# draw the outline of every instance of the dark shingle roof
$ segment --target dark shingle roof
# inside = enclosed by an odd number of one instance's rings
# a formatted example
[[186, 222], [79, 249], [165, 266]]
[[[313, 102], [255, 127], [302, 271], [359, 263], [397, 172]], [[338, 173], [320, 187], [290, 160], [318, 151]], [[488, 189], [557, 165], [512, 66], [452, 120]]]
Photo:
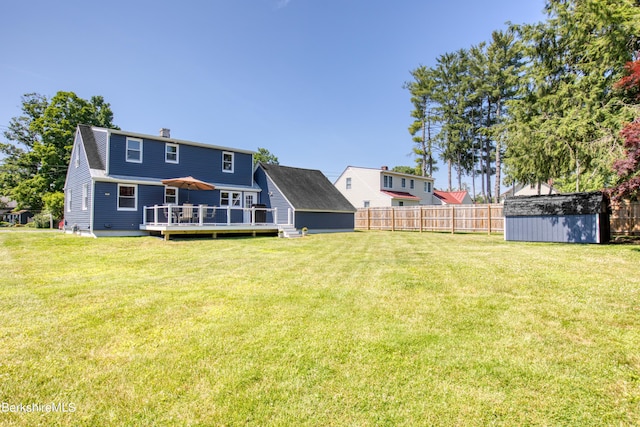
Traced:
[[86, 125], [79, 125], [78, 128], [79, 128], [89, 165], [90, 169], [96, 169], [105, 170], [105, 166], [100, 156], [96, 140], [95, 139], [94, 134], [90, 126]]
[[356, 210], [351, 204], [335, 187], [326, 177], [321, 171], [261, 163], [260, 165], [263, 169], [293, 206], [296, 209], [305, 210], [328, 211], [336, 211], [355, 212]]
[[609, 205], [608, 197], [603, 192], [590, 192], [588, 193], [579, 193], [561, 194], [538, 196], [519, 196], [507, 198], [504, 204], [504, 217], [530, 216], [547, 216], [570, 215], [587, 215], [607, 212]]

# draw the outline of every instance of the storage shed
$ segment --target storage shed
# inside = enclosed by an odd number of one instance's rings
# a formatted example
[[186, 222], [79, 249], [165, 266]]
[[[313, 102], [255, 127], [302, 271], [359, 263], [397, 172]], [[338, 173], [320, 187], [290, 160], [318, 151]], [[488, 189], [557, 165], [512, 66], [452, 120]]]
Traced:
[[609, 201], [606, 195], [600, 192], [560, 194], [541, 196], [532, 196], [514, 197], [506, 199], [504, 205], [505, 227], [505, 240], [512, 241], [583, 243], [607, 243], [610, 237], [609, 212]]

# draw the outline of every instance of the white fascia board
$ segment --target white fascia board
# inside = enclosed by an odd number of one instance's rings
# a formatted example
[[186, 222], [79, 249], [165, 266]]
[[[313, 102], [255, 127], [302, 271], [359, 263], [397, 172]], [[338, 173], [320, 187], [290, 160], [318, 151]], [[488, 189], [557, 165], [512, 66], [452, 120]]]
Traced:
[[89, 230], [92, 235], [94, 231], [94, 223], [95, 201], [95, 180], [91, 179], [91, 186], [90, 211], [89, 213], [90, 217]]
[[278, 186], [265, 171], [265, 174], [267, 178], [273, 185], [278, 191], [294, 212], [296, 211], [296, 209], [294, 205], [290, 202], [286, 196], [281, 190]]
[[[149, 185], [164, 186], [161, 179], [144, 177], [122, 176], [109, 176], [101, 170], [92, 169], [91, 172], [92, 179], [95, 181], [104, 182], [119, 183], [130, 184]], [[243, 186], [209, 183], [215, 187], [215, 190], [232, 191], [262, 192], [262, 189], [256, 186]]]

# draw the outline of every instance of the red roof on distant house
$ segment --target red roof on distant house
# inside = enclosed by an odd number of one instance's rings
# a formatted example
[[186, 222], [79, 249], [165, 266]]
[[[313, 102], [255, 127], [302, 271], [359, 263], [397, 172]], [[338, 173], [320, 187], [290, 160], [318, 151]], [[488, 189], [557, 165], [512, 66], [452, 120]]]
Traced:
[[447, 204], [462, 204], [467, 193], [466, 191], [461, 191], [447, 192], [438, 190], [434, 190], [434, 195]]
[[407, 192], [401, 192], [382, 190], [381, 192], [390, 196], [393, 198], [403, 199], [414, 200], [421, 200], [420, 198], [411, 194]]

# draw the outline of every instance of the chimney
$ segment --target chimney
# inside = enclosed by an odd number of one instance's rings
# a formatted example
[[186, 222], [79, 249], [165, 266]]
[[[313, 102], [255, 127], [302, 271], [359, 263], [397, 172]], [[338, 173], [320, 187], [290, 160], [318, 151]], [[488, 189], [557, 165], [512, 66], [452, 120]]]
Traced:
[[386, 171], [388, 171], [388, 166], [381, 166], [381, 170]]
[[166, 138], [170, 138], [170, 129], [166, 128], [161, 128], [159, 132], [159, 135], [162, 137]]

